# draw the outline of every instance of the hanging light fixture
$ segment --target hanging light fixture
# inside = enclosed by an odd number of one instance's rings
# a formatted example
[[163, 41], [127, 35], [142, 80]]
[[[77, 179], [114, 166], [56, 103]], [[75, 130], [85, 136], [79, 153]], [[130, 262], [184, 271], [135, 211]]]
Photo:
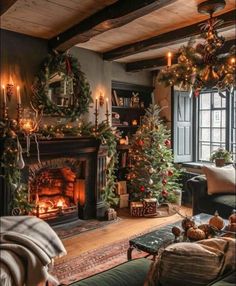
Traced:
[[170, 66], [170, 53], [168, 53], [168, 62], [167, 67], [160, 71], [158, 78], [158, 81], [165, 84], [167, 86], [175, 85], [187, 90], [193, 91], [196, 96], [199, 95], [200, 91], [204, 89], [208, 89], [217, 88], [220, 92], [227, 89], [231, 91], [236, 86], [235, 73], [235, 69], [236, 65], [235, 60], [235, 46], [232, 46], [227, 54], [220, 54], [220, 53], [225, 41], [224, 37], [218, 35], [217, 28], [221, 27], [222, 21], [215, 18], [213, 18], [213, 13], [222, 9], [225, 7], [225, 0], [208, 0], [198, 5], [198, 12], [208, 14], [211, 16], [206, 23], [200, 25], [201, 35], [203, 41], [194, 46], [195, 42], [191, 39], [187, 46], [180, 47], [178, 59], [178, 63]]

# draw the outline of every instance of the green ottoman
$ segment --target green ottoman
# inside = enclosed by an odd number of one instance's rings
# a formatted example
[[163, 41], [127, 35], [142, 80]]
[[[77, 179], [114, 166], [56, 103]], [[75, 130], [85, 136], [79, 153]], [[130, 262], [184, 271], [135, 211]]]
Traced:
[[144, 258], [140, 258], [126, 262], [122, 264], [100, 273], [74, 283], [70, 284], [70, 286], [127, 286], [143, 286], [147, 276], [152, 261]]

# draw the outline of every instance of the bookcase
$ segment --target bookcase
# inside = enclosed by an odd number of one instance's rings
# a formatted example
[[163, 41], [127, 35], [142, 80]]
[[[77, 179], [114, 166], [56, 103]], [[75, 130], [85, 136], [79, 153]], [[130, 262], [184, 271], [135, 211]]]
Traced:
[[125, 181], [126, 179], [127, 170], [129, 166], [129, 159], [130, 141], [140, 125], [143, 117], [145, 113], [145, 109], [151, 104], [152, 100], [152, 95], [153, 87], [146, 86], [127, 83], [114, 81], [112, 83], [112, 95], [111, 93], [112, 101], [112, 126], [117, 128], [120, 132], [121, 136], [120, 145], [119, 143], [117, 147], [118, 155], [118, 163], [116, 176], [118, 181]]

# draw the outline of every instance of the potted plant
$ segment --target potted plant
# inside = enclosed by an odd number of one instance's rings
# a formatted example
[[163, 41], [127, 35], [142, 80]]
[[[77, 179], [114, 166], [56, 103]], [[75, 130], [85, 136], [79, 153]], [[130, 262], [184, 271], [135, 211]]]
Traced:
[[217, 167], [221, 167], [225, 165], [225, 163], [232, 163], [232, 153], [222, 148], [218, 148], [217, 150], [213, 151], [213, 153], [211, 155], [210, 160], [213, 162], [215, 162], [215, 164]]

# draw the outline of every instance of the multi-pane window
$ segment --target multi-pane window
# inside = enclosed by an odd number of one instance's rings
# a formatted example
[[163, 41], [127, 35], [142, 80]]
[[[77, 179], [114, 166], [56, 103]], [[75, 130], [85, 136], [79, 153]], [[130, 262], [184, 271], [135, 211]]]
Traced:
[[[234, 96], [228, 92], [224, 92], [220, 94], [217, 92], [211, 91], [213, 92], [205, 92], [200, 94], [198, 102], [198, 136], [197, 159], [201, 161], [209, 161], [212, 152], [220, 147], [233, 151], [235, 157], [236, 149], [236, 144], [235, 139], [236, 131], [236, 125], [235, 121], [236, 117], [236, 96], [234, 92]], [[232, 116], [228, 115], [232, 114]]]

